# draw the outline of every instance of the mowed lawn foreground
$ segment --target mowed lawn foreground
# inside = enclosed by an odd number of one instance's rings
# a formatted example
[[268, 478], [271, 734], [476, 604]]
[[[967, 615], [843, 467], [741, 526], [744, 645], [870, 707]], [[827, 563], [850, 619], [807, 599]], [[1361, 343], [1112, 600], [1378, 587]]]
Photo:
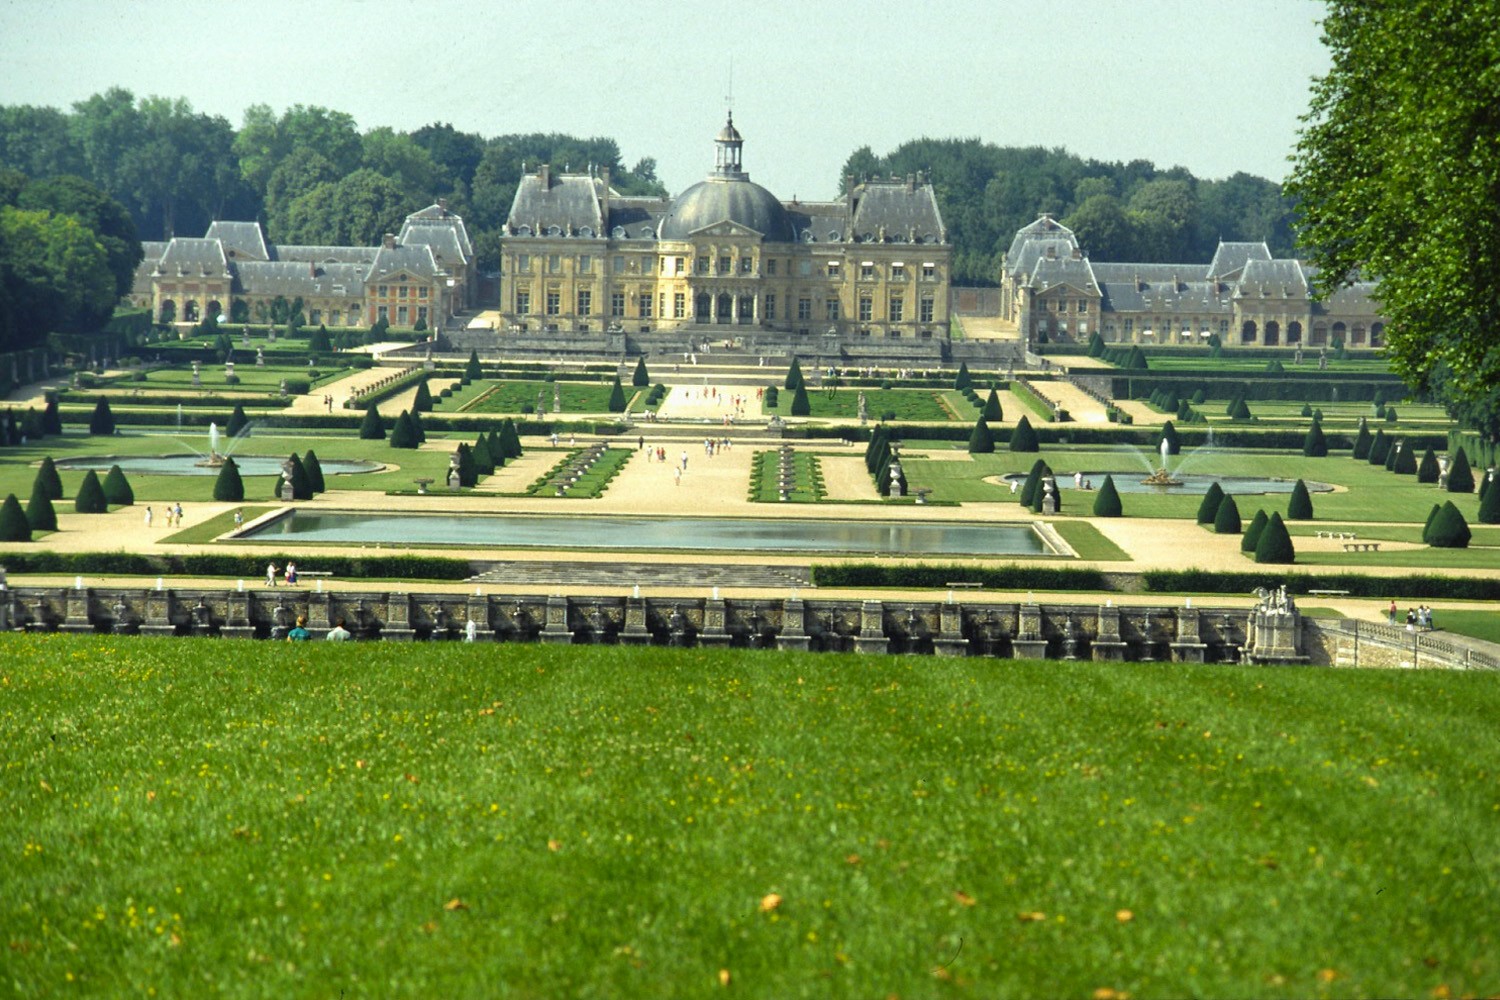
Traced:
[[0, 987], [11, 995], [684, 997], [723, 996], [1436, 996], [1494, 992], [1500, 975], [1500, 676], [1473, 674], [1134, 665], [574, 647], [286, 643], [11, 635], [0, 637], [0, 743], [4, 748]]

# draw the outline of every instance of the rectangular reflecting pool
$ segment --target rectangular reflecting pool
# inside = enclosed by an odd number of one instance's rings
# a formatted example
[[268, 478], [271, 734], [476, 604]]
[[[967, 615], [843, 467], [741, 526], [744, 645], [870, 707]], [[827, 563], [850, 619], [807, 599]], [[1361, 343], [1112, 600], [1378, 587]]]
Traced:
[[555, 515], [314, 512], [296, 511], [240, 533], [238, 539], [282, 543], [309, 543], [463, 546], [481, 548], [619, 549], [691, 551], [826, 552], [902, 555], [1043, 555], [1057, 552], [1029, 524], [757, 519]]

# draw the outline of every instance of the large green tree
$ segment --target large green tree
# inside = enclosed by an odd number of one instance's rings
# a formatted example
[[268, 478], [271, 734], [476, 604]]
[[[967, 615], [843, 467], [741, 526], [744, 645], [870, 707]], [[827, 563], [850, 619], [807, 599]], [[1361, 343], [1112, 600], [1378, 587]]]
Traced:
[[1332, 69], [1314, 82], [1286, 191], [1298, 201], [1302, 242], [1317, 271], [1314, 285], [1327, 294], [1359, 274], [1377, 281], [1376, 294], [1390, 323], [1386, 331], [1391, 366], [1416, 388], [1438, 388], [1448, 400], [1466, 401], [1481, 397], [1500, 383], [1500, 243], [1500, 146], [1500, 73], [1500, 8], [1494, 0], [1424, 0], [1414, 3], [1370, 3], [1359, 0], [1330, 0], [1322, 27]]
[[30, 182], [17, 196], [16, 206], [23, 209], [48, 211], [55, 215], [71, 215], [91, 232], [104, 251], [109, 269], [114, 278], [116, 297], [130, 293], [136, 268], [144, 256], [132, 217], [123, 205], [80, 176], [64, 175]]
[[336, 182], [320, 184], [291, 202], [287, 207], [282, 238], [290, 242], [317, 245], [354, 245], [367, 246], [379, 243], [384, 233], [398, 233], [406, 215], [421, 207], [417, 199], [388, 177], [368, 168], [357, 170]]

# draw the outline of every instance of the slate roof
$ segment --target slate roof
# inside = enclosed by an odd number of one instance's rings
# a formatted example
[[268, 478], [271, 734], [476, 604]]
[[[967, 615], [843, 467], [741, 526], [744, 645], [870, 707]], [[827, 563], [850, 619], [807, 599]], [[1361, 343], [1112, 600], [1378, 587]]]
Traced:
[[1101, 290], [1089, 261], [1085, 258], [1043, 258], [1038, 261], [1030, 281], [1031, 286], [1043, 290], [1061, 285], [1065, 285], [1088, 293], [1099, 294]]
[[403, 227], [399, 240], [401, 244], [418, 245], [425, 245], [431, 248], [435, 258], [444, 263], [451, 262], [456, 265], [465, 264], [470, 258], [465, 252], [458, 233], [451, 227], [444, 225], [413, 225], [409, 223]]
[[343, 296], [359, 299], [364, 295], [364, 266], [353, 264], [334, 264], [324, 265], [299, 261], [242, 261], [237, 263], [235, 291], [246, 294], [309, 298]]
[[1039, 238], [1049, 240], [1064, 240], [1070, 248], [1078, 245], [1074, 232], [1047, 215], [1043, 215], [1018, 231], [1006, 255], [1007, 269], [1012, 274], [1016, 273], [1016, 268], [1012, 262], [1019, 258], [1023, 247], [1028, 241]]
[[1113, 263], [1093, 264], [1103, 292], [1103, 308], [1107, 311], [1128, 312], [1228, 314], [1233, 311], [1229, 285], [1206, 276], [1204, 265]]
[[210, 225], [205, 238], [221, 240], [227, 250], [235, 251], [228, 256], [264, 261], [271, 259], [259, 222], [244, 222], [217, 220]]
[[164, 275], [201, 276], [224, 276], [230, 270], [222, 242], [217, 239], [174, 237], [168, 244], [160, 260], [159, 272]]
[[877, 240], [882, 227], [889, 241], [920, 243], [946, 242], [946, 235], [931, 185], [871, 181], [855, 189], [855, 207], [850, 227], [861, 241]]
[[662, 222], [670, 208], [670, 200], [665, 198], [615, 198], [612, 194], [610, 202], [608, 229], [611, 238], [633, 240], [647, 239], [654, 240], [659, 233]]
[[551, 235], [600, 236], [605, 234], [597, 179], [586, 175], [552, 175], [549, 184], [544, 185], [539, 174], [528, 174], [520, 180], [507, 223], [509, 235]]
[[1213, 259], [1208, 266], [1207, 274], [1211, 277], [1233, 280], [1250, 260], [1270, 261], [1272, 257], [1266, 242], [1220, 242]]
[[844, 202], [795, 202], [788, 206], [788, 212], [800, 243], [840, 243], [849, 237], [847, 212]]
[[138, 294], [148, 294], [152, 292], [152, 278], [168, 245], [167, 241], [143, 241], [141, 245], [144, 256], [135, 269], [132, 292]]
[[421, 237], [437, 230], [450, 231], [464, 262], [472, 260], [474, 253], [472, 244], [461, 216], [447, 210], [444, 205], [436, 203], [407, 216], [398, 238], [401, 243], [434, 242]]
[[1078, 245], [1070, 233], [1065, 236], [1058, 236], [1028, 239], [1015, 248], [1014, 254], [1007, 254], [1007, 271], [1013, 277], [1033, 273], [1041, 260], [1047, 259], [1047, 252], [1050, 248], [1054, 257], [1060, 259], [1069, 258]]
[[282, 261], [302, 261], [329, 264], [335, 263], [368, 265], [374, 262], [378, 247], [323, 246], [311, 245], [277, 245], [272, 248], [272, 259]]
[[1273, 259], [1269, 260], [1251, 260], [1247, 262], [1236, 286], [1236, 292], [1247, 296], [1264, 294], [1279, 297], [1306, 297], [1309, 291], [1306, 277], [1300, 261], [1293, 259]]
[[446, 276], [449, 272], [438, 264], [429, 246], [422, 244], [398, 244], [394, 247], [378, 247], [377, 256], [365, 277], [367, 285], [404, 271], [423, 279], [429, 279]]

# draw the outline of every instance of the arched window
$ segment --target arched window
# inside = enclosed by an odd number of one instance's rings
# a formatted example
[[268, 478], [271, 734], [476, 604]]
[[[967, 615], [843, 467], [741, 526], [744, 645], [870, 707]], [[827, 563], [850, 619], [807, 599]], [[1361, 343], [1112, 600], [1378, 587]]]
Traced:
[[1277, 346], [1280, 342], [1280, 327], [1278, 322], [1274, 321], [1268, 321], [1264, 326], [1263, 344], [1267, 346]]
[[1300, 344], [1302, 340], [1303, 331], [1301, 323], [1297, 321], [1292, 321], [1288, 324], [1286, 342], [1289, 344]]
[[1242, 324], [1241, 333], [1241, 344], [1247, 344], [1255, 343], [1257, 338], [1257, 324], [1253, 321], [1247, 320]]
[[1370, 329], [1370, 347], [1376, 347], [1384, 346], [1384, 324], [1379, 322], [1374, 322]]
[[1328, 336], [1328, 332], [1326, 324], [1320, 322], [1314, 324], [1311, 333], [1309, 341], [1310, 346], [1323, 346], [1327, 344]]
[[1358, 346], [1364, 345], [1366, 332], [1365, 327], [1361, 324], [1357, 324], [1352, 327], [1350, 339], [1351, 345]]
[[715, 321], [721, 323], [727, 323], [731, 321], [733, 310], [733, 296], [728, 293], [720, 293], [717, 298]]

